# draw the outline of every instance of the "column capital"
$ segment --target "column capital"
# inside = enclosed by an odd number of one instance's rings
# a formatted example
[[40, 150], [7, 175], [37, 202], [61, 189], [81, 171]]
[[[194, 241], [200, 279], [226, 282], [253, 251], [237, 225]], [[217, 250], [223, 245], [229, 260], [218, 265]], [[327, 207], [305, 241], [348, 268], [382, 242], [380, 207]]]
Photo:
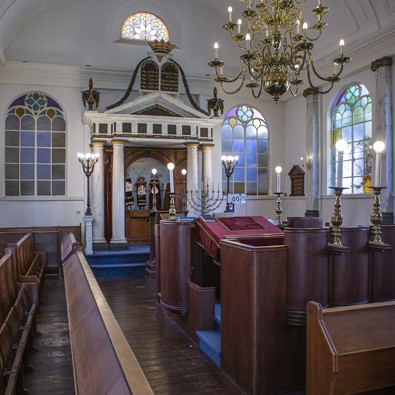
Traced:
[[215, 145], [216, 144], [212, 143], [206, 142], [208, 143], [202, 143], [199, 148], [201, 147], [203, 150], [208, 149], [212, 149]]
[[198, 147], [200, 143], [197, 141], [188, 141], [190, 142], [186, 142], [185, 145], [188, 147], [186, 148], [190, 147], [194, 147], [194, 146]]
[[390, 57], [383, 57], [372, 62], [371, 65], [371, 71], [375, 72], [378, 68], [386, 66], [392, 66], [392, 58]]
[[125, 142], [123, 141], [117, 140], [113, 140], [111, 141], [112, 145], [125, 145]]
[[315, 88], [310, 87], [310, 88], [305, 89], [303, 92], [303, 95], [306, 99], [309, 96], [318, 95], [318, 90]]
[[101, 141], [94, 141], [90, 144], [94, 147], [95, 146], [101, 147], [99, 146], [104, 146], [105, 144], [105, 142]]

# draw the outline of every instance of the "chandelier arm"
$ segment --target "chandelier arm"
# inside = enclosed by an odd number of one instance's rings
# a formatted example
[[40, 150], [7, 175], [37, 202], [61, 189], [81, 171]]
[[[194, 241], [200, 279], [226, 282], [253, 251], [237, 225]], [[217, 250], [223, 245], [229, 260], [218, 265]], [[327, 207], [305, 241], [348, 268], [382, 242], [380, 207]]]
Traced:
[[[333, 80], [333, 76], [328, 77], [324, 77], [319, 74], [316, 70], [314, 64], [313, 58], [310, 52], [308, 52], [309, 60], [312, 70], [315, 76], [321, 80], [327, 82], [332, 82]], [[308, 76], [310, 75], [309, 70], [309, 64], [307, 64], [307, 68]], [[341, 69], [338, 75], [341, 73], [342, 69], [341, 67]], [[309, 80], [310, 82], [310, 78], [309, 76]]]
[[262, 78], [261, 81], [259, 85], [259, 90], [258, 94], [256, 94], [254, 88], [252, 88], [252, 93], [254, 98], [259, 98], [262, 92], [263, 85]]
[[330, 84], [329, 88], [323, 91], [318, 89], [313, 83], [311, 79], [310, 70], [309, 72], [309, 67], [307, 67], [307, 74], [309, 83], [312, 88], [319, 94], [324, 94], [328, 93], [333, 87], [335, 81], [336, 83], [336, 80], [335, 79], [329, 80], [331, 79], [326, 79], [320, 78], [323, 80], [327, 82], [330, 82]]

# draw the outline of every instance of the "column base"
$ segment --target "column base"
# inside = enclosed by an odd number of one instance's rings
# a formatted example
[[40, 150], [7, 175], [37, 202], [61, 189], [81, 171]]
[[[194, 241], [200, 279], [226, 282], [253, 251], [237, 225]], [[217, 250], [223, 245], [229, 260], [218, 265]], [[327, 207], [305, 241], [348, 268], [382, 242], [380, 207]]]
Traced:
[[305, 215], [305, 217], [317, 217], [321, 216], [319, 214], [319, 210], [306, 210]]
[[106, 251], [110, 249], [109, 246], [109, 245], [106, 240], [99, 240], [95, 241], [94, 239], [93, 244], [93, 250], [96, 251]]
[[394, 223], [394, 213], [392, 212], [382, 212], [383, 221], [382, 221], [381, 225], [393, 225]]
[[126, 239], [122, 240], [111, 240], [109, 246], [110, 250], [120, 251], [121, 250], [128, 250], [128, 244]]

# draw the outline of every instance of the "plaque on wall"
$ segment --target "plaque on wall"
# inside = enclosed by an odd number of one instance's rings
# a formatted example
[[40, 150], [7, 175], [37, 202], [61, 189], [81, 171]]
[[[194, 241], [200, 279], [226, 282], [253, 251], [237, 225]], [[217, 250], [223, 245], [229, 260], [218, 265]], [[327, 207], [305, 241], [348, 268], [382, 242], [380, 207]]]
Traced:
[[290, 176], [291, 182], [291, 192], [290, 196], [305, 196], [304, 191], [304, 177], [305, 173], [300, 166], [296, 165], [294, 165], [288, 174]]
[[157, 64], [151, 60], [146, 60], [141, 67], [141, 87], [140, 85], [141, 90], [159, 90], [159, 68]]
[[178, 92], [178, 83], [179, 73], [178, 68], [175, 64], [170, 62], [166, 62], [161, 68], [161, 91], [172, 92]]

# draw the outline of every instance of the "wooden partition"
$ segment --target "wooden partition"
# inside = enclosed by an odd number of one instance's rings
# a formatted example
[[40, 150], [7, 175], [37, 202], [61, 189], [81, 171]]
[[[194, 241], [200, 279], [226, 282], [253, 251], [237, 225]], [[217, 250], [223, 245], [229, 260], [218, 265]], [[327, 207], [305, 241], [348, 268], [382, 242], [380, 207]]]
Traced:
[[286, 315], [287, 323], [291, 325], [304, 326], [306, 323], [306, 303], [310, 300], [315, 300], [325, 307], [329, 306], [328, 273], [329, 256], [327, 251], [328, 235], [328, 229], [324, 228], [284, 228], [284, 242], [288, 247], [287, 274], [287, 292]]
[[321, 305], [315, 302], [308, 303], [307, 334], [307, 395], [339, 395], [355, 393], [387, 387], [395, 385], [395, 302], [374, 303], [366, 305], [323, 309]]
[[323, 222], [322, 218], [312, 217], [287, 217], [287, 227], [296, 228], [312, 228], [323, 227]]
[[161, 303], [170, 310], [185, 314], [188, 309], [188, 282], [190, 278], [193, 238], [191, 232], [191, 228], [193, 224], [185, 222], [169, 221], [160, 221], [160, 281]]
[[370, 301], [375, 302], [388, 301], [395, 300], [395, 225], [386, 225], [381, 227], [383, 241], [391, 246], [391, 248], [382, 251], [372, 250], [371, 253], [370, 280]]
[[222, 240], [221, 245], [221, 345], [222, 359], [221, 366], [240, 386], [250, 394], [272, 395], [281, 393], [286, 384], [284, 378], [287, 368], [286, 326], [285, 322], [284, 309], [286, 294], [286, 270], [287, 248], [283, 245], [261, 247], [253, 246], [236, 241]]
[[369, 268], [369, 251], [368, 247], [369, 237], [369, 227], [341, 227], [341, 233], [342, 243], [350, 249], [343, 254], [335, 253], [331, 255], [330, 264], [330, 282], [329, 286], [330, 290], [330, 306], [339, 306], [368, 303], [369, 297], [368, 276]]
[[77, 250], [67, 261], [64, 265], [64, 275], [70, 334], [76, 395], [116, 394], [121, 395], [153, 395], [153, 392], [138, 362], [102, 293], [82, 252]]

